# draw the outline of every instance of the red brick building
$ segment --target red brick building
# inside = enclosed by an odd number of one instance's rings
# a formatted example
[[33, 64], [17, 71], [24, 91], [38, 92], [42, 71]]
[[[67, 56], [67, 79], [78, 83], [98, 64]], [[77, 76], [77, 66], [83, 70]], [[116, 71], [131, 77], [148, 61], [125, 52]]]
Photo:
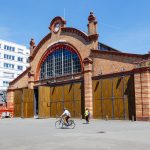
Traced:
[[84, 115], [85, 108], [89, 108], [93, 118], [99, 118], [139, 120], [150, 120], [150, 76], [148, 64], [150, 54], [139, 55], [139, 54], [124, 53], [99, 42], [99, 35], [97, 32], [97, 21], [92, 11], [88, 18], [88, 34], [77, 29], [70, 27], [66, 27], [66, 21], [60, 17], [55, 17], [51, 22], [49, 27], [50, 31], [36, 46], [32, 38], [30, 42], [30, 48], [31, 52], [30, 57], [30, 67], [14, 80], [10, 84], [7, 95], [8, 105], [13, 103], [14, 109], [14, 117], [32, 117], [37, 114], [41, 118], [54, 117], [61, 114], [65, 106], [70, 110], [72, 117], [80, 117]]

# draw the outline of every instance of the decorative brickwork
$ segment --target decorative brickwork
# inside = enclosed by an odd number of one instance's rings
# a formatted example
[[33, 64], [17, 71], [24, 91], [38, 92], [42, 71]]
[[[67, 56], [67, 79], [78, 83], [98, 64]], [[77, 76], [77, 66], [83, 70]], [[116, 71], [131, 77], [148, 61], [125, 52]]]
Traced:
[[92, 88], [92, 63], [93, 63], [91, 59], [90, 58], [86, 58], [83, 60], [84, 66], [84, 95], [85, 93], [84, 97], [85, 103], [85, 108], [88, 108], [91, 114], [92, 117], [93, 115], [93, 103]]
[[[134, 80], [135, 84], [135, 96], [136, 112], [136, 120], [150, 120], [150, 75], [149, 68], [143, 69], [141, 69], [143, 68], [135, 70]], [[138, 70], [138, 72], [136, 71]]]
[[[82, 97], [83, 104], [82, 109], [84, 107], [89, 109], [92, 117], [93, 115], [93, 97], [92, 84], [92, 79], [96, 79], [105, 78], [109, 77], [110, 78], [117, 76], [121, 74], [130, 74], [134, 75], [134, 80], [135, 84], [132, 89], [136, 88], [135, 89], [135, 101], [134, 100], [134, 91], [131, 90], [133, 95], [131, 99], [134, 101], [136, 106], [136, 120], [150, 120], [150, 74], [149, 69], [150, 68], [146, 67], [135, 69], [135, 67], [139, 67], [139, 62], [145, 62], [149, 63], [150, 54], [140, 55], [137, 54], [123, 53], [119, 51], [100, 43], [98, 44], [97, 22], [96, 18], [92, 11], [88, 18], [88, 33], [83, 32], [77, 29], [70, 27], [66, 27], [66, 22], [63, 18], [59, 17], [54, 18], [51, 22], [49, 28], [52, 32], [48, 33], [35, 47], [35, 43], [33, 39], [31, 39], [30, 44], [30, 48], [31, 52], [30, 57], [30, 67], [20, 75], [16, 79], [11, 82], [7, 92], [7, 96], [8, 106], [13, 110], [14, 94], [15, 90], [27, 88], [30, 89], [34, 89], [34, 88], [38, 91], [39, 86], [52, 86], [63, 84], [76, 82], [77, 81], [82, 83], [84, 79], [84, 94]], [[47, 58], [51, 53], [57, 50], [66, 47], [70, 51], [77, 54], [79, 58], [81, 65], [81, 72], [75, 73], [73, 72], [69, 74], [62, 74], [62, 76], [45, 78], [39, 79], [41, 65]], [[119, 84], [123, 83], [120, 78], [118, 81], [117, 86], [113, 86], [116, 91], [121, 93], [119, 88]], [[111, 110], [110, 106], [107, 106], [107, 101], [105, 101], [107, 109]], [[132, 85], [129, 82], [126, 86]], [[124, 100], [127, 94], [123, 95]], [[101, 107], [97, 106], [99, 110], [99, 112]], [[104, 88], [107, 86], [103, 84]], [[127, 97], [130, 98], [130, 95]]]

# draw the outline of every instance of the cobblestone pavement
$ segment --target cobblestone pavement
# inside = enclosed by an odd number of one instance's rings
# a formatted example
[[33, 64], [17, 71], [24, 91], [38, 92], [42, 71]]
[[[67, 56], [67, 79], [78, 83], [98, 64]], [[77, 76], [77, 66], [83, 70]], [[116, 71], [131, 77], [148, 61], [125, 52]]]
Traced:
[[12, 119], [0, 119], [0, 150], [61, 150], [103, 150], [150, 150], [150, 122], [139, 122], [123, 121], [119, 121], [91, 120], [90, 124], [83, 124], [86, 122], [83, 120], [75, 119], [76, 125], [75, 129], [55, 129], [55, 123], [56, 119], [27, 119], [16, 118]]

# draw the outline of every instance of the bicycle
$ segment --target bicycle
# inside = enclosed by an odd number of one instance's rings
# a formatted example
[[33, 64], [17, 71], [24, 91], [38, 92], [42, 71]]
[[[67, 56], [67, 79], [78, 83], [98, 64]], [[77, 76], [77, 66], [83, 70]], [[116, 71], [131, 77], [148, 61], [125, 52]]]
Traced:
[[57, 129], [61, 129], [65, 127], [66, 128], [74, 129], [75, 128], [75, 124], [74, 120], [68, 120], [68, 124], [66, 123], [65, 122], [63, 118], [61, 117], [62, 118], [58, 118], [60, 119], [55, 122], [55, 126]]

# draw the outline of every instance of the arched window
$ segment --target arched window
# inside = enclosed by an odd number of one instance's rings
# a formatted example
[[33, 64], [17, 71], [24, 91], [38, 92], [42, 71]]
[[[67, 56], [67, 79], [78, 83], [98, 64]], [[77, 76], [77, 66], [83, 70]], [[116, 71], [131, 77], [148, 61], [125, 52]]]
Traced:
[[40, 77], [40, 79], [47, 79], [51, 77], [56, 77], [71, 74], [77, 73], [81, 72], [81, 66], [80, 61], [77, 54], [74, 52], [67, 50], [67, 48], [61, 48], [48, 55], [48, 56], [41, 66]]

